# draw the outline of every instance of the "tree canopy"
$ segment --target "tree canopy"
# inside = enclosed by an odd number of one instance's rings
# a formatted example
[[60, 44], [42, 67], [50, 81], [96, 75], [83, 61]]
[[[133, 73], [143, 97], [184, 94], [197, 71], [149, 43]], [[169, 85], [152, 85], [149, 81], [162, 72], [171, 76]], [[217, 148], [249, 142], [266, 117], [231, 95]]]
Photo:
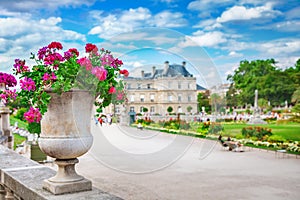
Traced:
[[231, 83], [229, 90], [227, 93], [227, 101], [229, 106], [236, 105], [240, 105], [253, 104], [254, 100], [254, 91], [257, 89], [259, 92], [259, 99], [264, 99], [270, 102], [272, 106], [278, 105], [282, 105], [286, 101], [291, 102], [291, 98], [293, 94], [300, 85], [300, 58], [296, 63], [294, 67], [290, 67], [284, 70], [277, 67], [276, 64], [277, 62], [273, 59], [269, 59], [265, 60], [259, 60], [249, 61], [245, 60], [240, 62], [240, 66], [235, 70], [233, 74], [228, 75], [227, 78]]

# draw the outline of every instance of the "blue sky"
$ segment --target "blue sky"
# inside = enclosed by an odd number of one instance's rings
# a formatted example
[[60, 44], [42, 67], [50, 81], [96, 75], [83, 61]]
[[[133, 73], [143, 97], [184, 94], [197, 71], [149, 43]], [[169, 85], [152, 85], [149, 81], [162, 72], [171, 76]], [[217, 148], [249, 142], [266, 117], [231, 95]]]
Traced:
[[9, 73], [15, 58], [28, 59], [31, 52], [35, 52], [41, 47], [52, 41], [60, 41], [66, 48], [77, 47], [82, 53], [85, 43], [90, 42], [109, 49], [122, 58], [126, 68], [131, 70], [153, 66], [163, 67], [163, 62], [167, 60], [171, 63], [180, 63], [185, 60], [190, 71], [198, 78], [198, 82], [207, 87], [217, 83], [226, 82], [227, 75], [237, 68], [241, 60], [249, 60], [273, 58], [278, 61], [277, 66], [281, 68], [293, 66], [300, 55], [300, 0], [219, 0], [196, 0], [192, 1], [172, 0], [130, 0], [126, 1], [116, 0], [50, 0], [46, 1], [28, 0], [0, 0], [0, 70]]

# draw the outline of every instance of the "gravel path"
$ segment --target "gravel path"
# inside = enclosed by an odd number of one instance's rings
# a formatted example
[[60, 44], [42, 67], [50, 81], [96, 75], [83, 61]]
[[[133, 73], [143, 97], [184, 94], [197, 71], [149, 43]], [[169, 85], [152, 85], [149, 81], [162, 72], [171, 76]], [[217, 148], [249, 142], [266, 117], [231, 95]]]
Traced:
[[223, 149], [220, 144], [213, 141], [162, 133], [146, 130], [142, 130], [114, 125], [100, 127], [93, 126], [94, 143], [92, 149], [86, 154], [79, 158], [80, 162], [77, 166], [78, 173], [93, 181], [93, 186], [128, 200], [181, 199], [197, 200], [201, 199], [208, 200], [224, 200], [228, 199], [249, 200], [255, 199], [272, 200], [287, 199], [295, 200], [300, 198], [300, 155], [297, 160], [294, 155], [286, 156], [275, 156], [275, 152], [246, 148], [246, 152], [230, 152]]

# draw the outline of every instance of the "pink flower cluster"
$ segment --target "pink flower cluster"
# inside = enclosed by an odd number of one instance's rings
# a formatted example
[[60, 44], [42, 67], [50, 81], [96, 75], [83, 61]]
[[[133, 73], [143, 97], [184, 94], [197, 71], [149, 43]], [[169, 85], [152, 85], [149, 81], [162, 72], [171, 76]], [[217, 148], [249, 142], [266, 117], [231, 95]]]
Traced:
[[60, 55], [62, 54], [57, 53], [57, 50], [59, 50], [63, 49], [63, 47], [61, 43], [57, 42], [53, 42], [48, 45], [48, 46], [40, 48], [38, 52], [38, 59], [44, 61], [44, 64], [47, 65], [53, 65], [53, 68], [56, 69], [58, 68], [59, 63], [69, 59], [75, 55], [77, 58], [79, 55], [79, 53], [77, 49], [73, 48], [69, 49], [68, 51], [64, 52], [64, 56]]
[[29, 78], [25, 77], [24, 79], [20, 80], [21, 88], [23, 90], [31, 91], [35, 91], [36, 88], [35, 83], [31, 78]]
[[43, 81], [50, 81], [48, 80], [53, 81], [51, 80], [56, 80], [57, 78], [54, 72], [52, 72], [51, 75], [47, 73], [46, 72], [43, 76]]
[[81, 58], [76, 62], [79, 64], [84, 67], [86, 67], [87, 72], [88, 71], [92, 70], [93, 67], [91, 61], [85, 57]]
[[37, 122], [38, 124], [41, 120], [42, 116], [38, 108], [34, 109], [36, 108], [30, 107], [29, 111], [25, 112], [24, 115], [24, 119], [28, 121], [30, 123]]
[[101, 81], [102, 81], [106, 80], [107, 76], [107, 71], [103, 66], [99, 67], [97, 66], [93, 68], [91, 72], [93, 74]]
[[14, 67], [15, 72], [16, 70], [16, 75], [24, 72], [29, 72], [29, 67], [27, 66], [25, 66], [25, 60], [23, 60], [15, 59], [15, 64], [13, 65]]
[[0, 95], [0, 99], [2, 99], [3, 103], [6, 105], [8, 101], [13, 100], [15, 100], [17, 96], [15, 88], [14, 90], [4, 90]]
[[4, 83], [5, 85], [5, 86], [9, 87], [13, 87], [16, 86], [17, 82], [14, 76], [13, 75], [1, 72], [0, 73], [0, 83]]

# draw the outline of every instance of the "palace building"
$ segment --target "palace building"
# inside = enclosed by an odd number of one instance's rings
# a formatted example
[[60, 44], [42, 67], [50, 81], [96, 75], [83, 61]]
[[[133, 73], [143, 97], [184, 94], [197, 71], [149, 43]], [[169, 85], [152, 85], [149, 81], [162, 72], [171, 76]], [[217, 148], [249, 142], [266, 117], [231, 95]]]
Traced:
[[163, 69], [156, 69], [155, 65], [150, 72], [142, 70], [140, 76], [132, 77], [128, 77], [124, 79], [126, 86], [127, 95], [128, 101], [127, 106], [127, 110], [131, 112], [140, 113], [148, 112], [152, 115], [164, 115], [169, 112], [167, 111], [168, 107], [172, 107], [172, 113], [197, 113], [197, 89], [196, 78], [186, 70], [186, 62], [182, 62], [182, 65], [176, 64], [170, 65], [168, 61], [166, 61]]

